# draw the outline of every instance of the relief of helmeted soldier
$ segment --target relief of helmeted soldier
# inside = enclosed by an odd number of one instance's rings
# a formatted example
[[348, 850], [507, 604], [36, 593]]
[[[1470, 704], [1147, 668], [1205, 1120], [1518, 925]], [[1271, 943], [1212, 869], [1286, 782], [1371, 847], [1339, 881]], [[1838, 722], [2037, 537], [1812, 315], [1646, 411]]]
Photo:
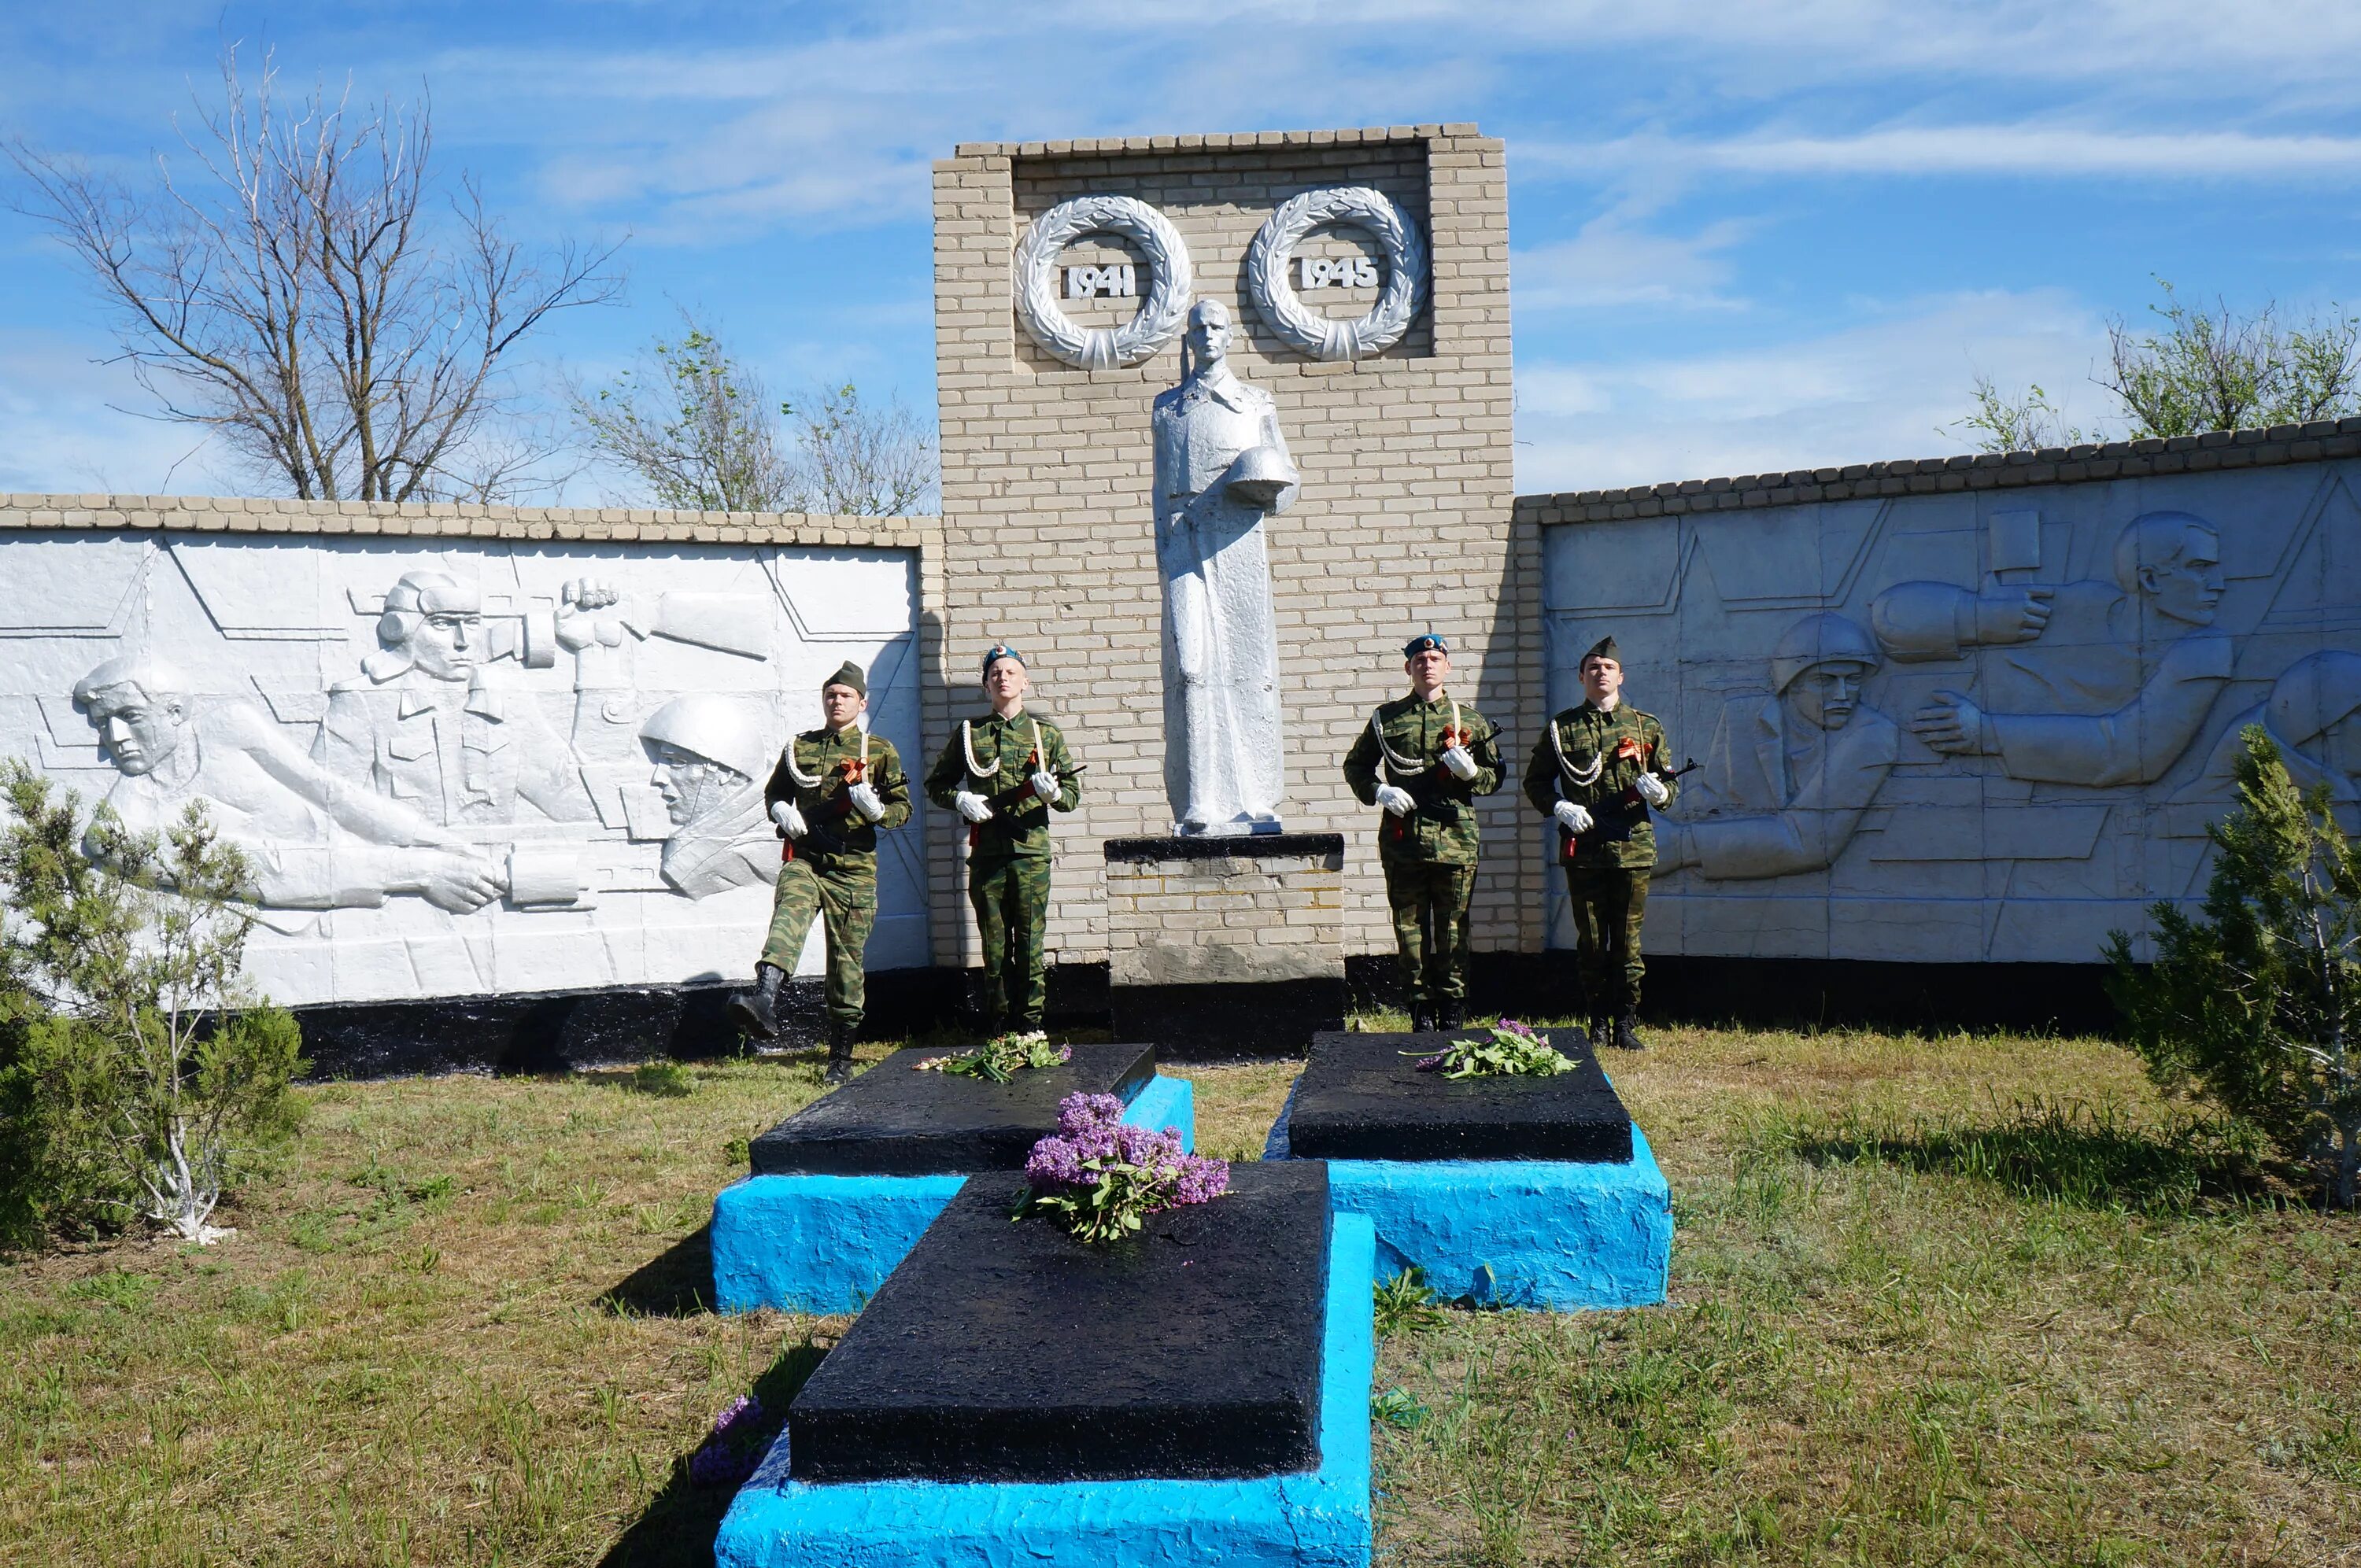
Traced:
[[1883, 662], [1870, 634], [1844, 617], [1822, 612], [1805, 617], [1788, 630], [1772, 654], [1772, 694], [1734, 697], [1725, 702], [1699, 783], [1691, 785], [1677, 814], [1659, 824], [1657, 876], [1692, 865], [1705, 877], [1720, 880], [1776, 877], [1825, 869], [1842, 852], [1901, 752], [1901, 730], [1888, 717], [1861, 702], [1861, 684]]
[[595, 816], [573, 752], [528, 694], [500, 689], [488, 675], [480, 592], [440, 571], [406, 573], [389, 593], [378, 630], [381, 649], [363, 661], [363, 675], [334, 686], [313, 757], [332, 773], [408, 804], [438, 825], [500, 824], [518, 820], [520, 799], [553, 821], [581, 821]]

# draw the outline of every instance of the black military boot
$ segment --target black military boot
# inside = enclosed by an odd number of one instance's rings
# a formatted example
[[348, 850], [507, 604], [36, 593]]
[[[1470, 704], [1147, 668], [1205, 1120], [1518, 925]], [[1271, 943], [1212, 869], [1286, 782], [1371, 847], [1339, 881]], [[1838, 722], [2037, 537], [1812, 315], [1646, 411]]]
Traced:
[[1459, 999], [1444, 999], [1438, 1004], [1436, 1023], [1438, 1028], [1444, 1031], [1456, 1030], [1464, 1026], [1465, 1019], [1464, 1004]]
[[784, 970], [763, 961], [757, 965], [755, 983], [752, 988], [732, 993], [726, 1009], [727, 1016], [749, 1036], [759, 1042], [775, 1041], [780, 1032], [776, 1009], [780, 988], [785, 978]]
[[831, 1087], [850, 1081], [854, 1075], [853, 1048], [854, 1025], [831, 1018], [828, 1027], [828, 1059], [823, 1080]]
[[1616, 1048], [1635, 1051], [1644, 1049], [1644, 1045], [1635, 1033], [1636, 1015], [1629, 1011], [1619, 1013], [1614, 1021], [1611, 1043]]
[[1600, 1014], [1591, 1018], [1586, 1036], [1587, 1043], [1595, 1050], [1606, 1048], [1613, 1044], [1613, 1020], [1609, 1015]]
[[1428, 1003], [1415, 1001], [1410, 1006], [1411, 1032], [1421, 1034], [1433, 1032], [1435, 1025], [1434, 1009]]

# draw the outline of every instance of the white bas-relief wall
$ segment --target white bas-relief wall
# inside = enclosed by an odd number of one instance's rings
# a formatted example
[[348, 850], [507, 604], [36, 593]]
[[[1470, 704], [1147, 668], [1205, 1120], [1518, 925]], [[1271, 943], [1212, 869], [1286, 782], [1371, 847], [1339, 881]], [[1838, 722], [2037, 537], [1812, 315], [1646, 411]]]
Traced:
[[[910, 758], [919, 757], [916, 553], [897, 550], [205, 536], [38, 530], [0, 535], [0, 753], [23, 756], [88, 800], [104, 798], [136, 828], [166, 827], [197, 798], [255, 860], [260, 923], [249, 948], [252, 975], [275, 1001], [294, 1004], [732, 980], [749, 974], [767, 921], [779, 850], [760, 795], [785, 735], [818, 723], [818, 684], [847, 657], [870, 669], [872, 725]], [[918, 831], [886, 836], [872, 968], [928, 963]], [[818, 927], [798, 972], [819, 967]]]
[[[1646, 943], [1653, 953], [1938, 961], [2096, 961], [2110, 929], [2144, 930], [2151, 901], [2201, 897], [2209, 857], [2205, 829], [2235, 799], [2230, 767], [2245, 723], [2270, 728], [2301, 783], [2327, 780], [2340, 801], [2361, 799], [2361, 467], [2347, 462], [1936, 495], [1910, 495], [1547, 528], [1544, 540], [1552, 708], [1580, 701], [1575, 662], [1604, 632], [1619, 638], [1627, 671], [1626, 697], [1665, 720], [1675, 757], [1702, 763], [1658, 828], [1664, 858], [1651, 893]], [[1562, 886], [1554, 898], [1551, 945], [1571, 946]]]

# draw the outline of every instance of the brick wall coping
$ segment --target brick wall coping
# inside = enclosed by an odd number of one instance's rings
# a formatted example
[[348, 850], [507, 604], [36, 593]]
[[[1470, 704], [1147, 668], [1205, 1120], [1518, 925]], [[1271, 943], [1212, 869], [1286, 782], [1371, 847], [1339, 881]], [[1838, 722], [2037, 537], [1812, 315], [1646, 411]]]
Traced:
[[958, 143], [953, 150], [955, 159], [1072, 156], [1123, 153], [1126, 154], [1237, 148], [1316, 147], [1410, 141], [1444, 137], [1474, 137], [1479, 134], [1473, 122], [1373, 127], [1213, 134], [1153, 135], [1047, 141]]
[[850, 517], [796, 513], [692, 512], [626, 508], [535, 508], [463, 503], [375, 503], [273, 499], [119, 495], [0, 494], [0, 531], [38, 529], [152, 529], [210, 532], [299, 535], [364, 535], [545, 541], [625, 542], [901, 548], [938, 546], [943, 534], [940, 520], [933, 517]]
[[1593, 522], [1872, 498], [2050, 485], [2294, 464], [2361, 455], [2361, 416], [2340, 421], [1993, 454], [1900, 460], [1628, 488], [1518, 497], [1513, 513], [1520, 523]]

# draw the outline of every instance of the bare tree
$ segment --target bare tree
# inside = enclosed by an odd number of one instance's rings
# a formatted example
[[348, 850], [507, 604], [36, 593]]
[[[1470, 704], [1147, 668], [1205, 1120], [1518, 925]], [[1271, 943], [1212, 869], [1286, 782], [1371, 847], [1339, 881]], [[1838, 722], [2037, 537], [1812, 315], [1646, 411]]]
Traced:
[[854, 384], [820, 388], [798, 400], [773, 402], [761, 376], [731, 355], [718, 337], [685, 311], [678, 338], [655, 340], [640, 363], [595, 390], [575, 390], [570, 400], [585, 442], [602, 459], [631, 474], [656, 505], [680, 510], [809, 511], [842, 515], [903, 515], [933, 499], [939, 478], [934, 444], [911, 411], [895, 400], [881, 407], [864, 402]]
[[614, 249], [566, 246], [536, 258], [506, 237], [475, 182], [464, 176], [446, 204], [430, 173], [432, 106], [331, 101], [318, 85], [291, 110], [280, 108], [269, 57], [249, 92], [232, 46], [222, 55], [223, 104], [196, 104], [195, 128], [180, 133], [194, 169], [187, 179], [161, 154], [147, 192], [17, 141], [5, 149], [39, 198], [23, 210], [49, 223], [85, 269], [116, 319], [121, 350], [169, 420], [207, 427], [258, 473], [307, 499], [404, 501], [481, 490], [490, 428], [509, 394], [502, 374], [512, 350], [555, 310], [611, 301], [620, 280], [604, 270]]
[[809, 510], [841, 515], [899, 516], [933, 498], [939, 477], [936, 447], [911, 411], [895, 400], [882, 407], [863, 403], [853, 383], [819, 390], [800, 407], [783, 403], [781, 411], [795, 422], [799, 468], [814, 502]]

